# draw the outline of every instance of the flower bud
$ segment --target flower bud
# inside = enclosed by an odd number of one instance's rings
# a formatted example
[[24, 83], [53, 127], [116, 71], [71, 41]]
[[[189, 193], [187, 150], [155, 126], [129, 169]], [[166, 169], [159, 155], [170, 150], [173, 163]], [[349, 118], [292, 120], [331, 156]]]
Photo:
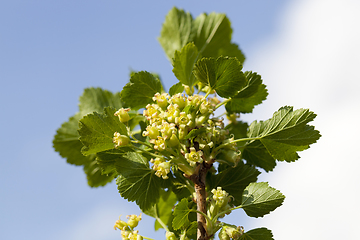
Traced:
[[186, 99], [183, 94], [178, 93], [178, 94], [173, 95], [171, 98], [171, 100], [173, 104], [177, 104], [179, 109], [181, 109], [181, 110], [185, 107], [186, 103]]
[[175, 234], [172, 232], [166, 232], [166, 240], [176, 240], [177, 239]]
[[120, 122], [125, 123], [129, 121], [130, 119], [130, 115], [129, 117], [128, 111], [130, 111], [130, 108], [125, 108], [127, 109], [122, 108], [120, 109], [116, 112], [115, 111], [114, 115], [119, 117]]
[[164, 109], [167, 107], [168, 103], [167, 98], [168, 100], [169, 96], [167, 93], [159, 94], [161, 93], [156, 93], [154, 97], [153, 96], [153, 101], [156, 101], [157, 105]]
[[115, 143], [115, 148], [120, 146], [124, 146], [129, 144], [130, 143], [130, 139], [129, 137], [125, 135], [121, 135], [120, 133], [116, 132], [115, 131], [113, 139], [113, 143]]
[[203, 160], [201, 156], [203, 155], [203, 152], [201, 150], [197, 151], [196, 150], [195, 148], [191, 147], [190, 149], [190, 153], [187, 153], [186, 152], [185, 157], [191, 166], [194, 166], [197, 162], [201, 163]]
[[140, 212], [139, 216], [138, 216], [134, 214], [132, 215], [128, 215], [127, 218], [129, 219], [127, 223], [128, 226], [133, 229], [134, 228], [138, 225], [139, 221], [142, 219], [141, 214]]
[[170, 147], [175, 147], [179, 145], [180, 143], [178, 138], [174, 133], [167, 142]]
[[146, 131], [143, 132], [143, 136], [149, 136], [150, 139], [156, 139], [159, 135], [159, 131], [156, 126], [157, 125], [154, 124], [147, 126]]
[[117, 220], [114, 226], [115, 231], [117, 229], [122, 230], [126, 230], [124, 229], [128, 226], [126, 222], [121, 220], [120, 217], [121, 217], [120, 215], [119, 220]]

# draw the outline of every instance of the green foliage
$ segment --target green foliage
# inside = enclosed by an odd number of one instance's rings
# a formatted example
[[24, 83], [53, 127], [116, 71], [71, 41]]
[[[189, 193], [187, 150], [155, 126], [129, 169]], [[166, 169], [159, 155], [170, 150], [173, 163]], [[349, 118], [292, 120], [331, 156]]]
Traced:
[[240, 207], [243, 208], [247, 215], [251, 217], [261, 217], [269, 213], [274, 210], [278, 207], [281, 206], [283, 201], [284, 201], [285, 197], [281, 192], [271, 187], [265, 182], [258, 183], [250, 183], [246, 188], [243, 193], [242, 200]]
[[241, 71], [242, 67], [241, 63], [235, 58], [220, 57], [216, 59], [212, 58], [204, 58], [198, 61], [195, 66], [194, 73], [199, 81], [205, 85], [208, 86], [217, 93], [220, 97], [227, 98], [234, 96], [241, 88], [245, 83], [245, 79], [244, 75]]
[[273, 236], [270, 230], [269, 230], [265, 228], [258, 228], [249, 231], [243, 234], [238, 240], [273, 240]]
[[[238, 239], [273, 240], [271, 231], [265, 228], [244, 231], [242, 227], [223, 222], [222, 217], [241, 207], [249, 217], [262, 217], [282, 205], [285, 196], [267, 183], [257, 181], [261, 168], [267, 172], [273, 170], [277, 161], [295, 162], [299, 157], [298, 152], [307, 149], [320, 138], [320, 133], [309, 124], [317, 116], [308, 109], [294, 109], [288, 106], [280, 108], [269, 120], [249, 123], [238, 120], [240, 114], [251, 113], [256, 105], [260, 104], [267, 98], [268, 92], [259, 73], [243, 70], [244, 56], [237, 44], [231, 42], [232, 31], [230, 22], [226, 15], [216, 13], [202, 14], [195, 18], [185, 11], [173, 8], [166, 17], [159, 40], [173, 67], [172, 71], [179, 82], [170, 87], [169, 93], [165, 93], [159, 76], [145, 71], [131, 73], [130, 79], [119, 94], [96, 88], [87, 88], [80, 98], [79, 111], [58, 129], [53, 141], [54, 149], [71, 164], [82, 166], [91, 187], [103, 186], [115, 178], [119, 193], [124, 198], [137, 204], [141, 211], [155, 219], [155, 230], [165, 228], [167, 239], [198, 239], [211, 239], [219, 231], [219, 240]], [[118, 220], [114, 227], [121, 230], [124, 239], [143, 239], [135, 229], [142, 216], [130, 215], [128, 222]], [[226, 123], [217, 112], [221, 106], [225, 106]]]

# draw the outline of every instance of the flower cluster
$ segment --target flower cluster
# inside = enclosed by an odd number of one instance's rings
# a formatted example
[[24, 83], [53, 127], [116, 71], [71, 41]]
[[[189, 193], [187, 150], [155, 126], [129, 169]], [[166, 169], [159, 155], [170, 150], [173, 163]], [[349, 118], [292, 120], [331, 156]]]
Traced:
[[[228, 137], [228, 130], [224, 129], [223, 119], [211, 117], [217, 106], [220, 102], [216, 97], [210, 98], [196, 94], [188, 96], [184, 94], [179, 93], [172, 96], [166, 93], [156, 93], [153, 98], [153, 103], [147, 105], [142, 115], [147, 119], [147, 127], [141, 134], [148, 138], [151, 145], [158, 157], [151, 159], [152, 167], [156, 172], [156, 176], [167, 179], [172, 164], [176, 164], [185, 174], [190, 175], [194, 173], [196, 166], [204, 161], [211, 163], [218, 159], [218, 154], [221, 158], [219, 159], [235, 165], [240, 158], [240, 152], [237, 151], [236, 144], [231, 142], [234, 139]], [[131, 142], [129, 137], [116, 132], [114, 134], [113, 141], [116, 147], [128, 145]], [[115, 114], [121, 122], [125, 123], [129, 121], [130, 117], [128, 113], [130, 109], [121, 108]]]
[[127, 222], [123, 221], [119, 218], [119, 220], [117, 220], [114, 226], [115, 231], [117, 229], [121, 230], [121, 235], [123, 240], [143, 240], [143, 238], [142, 236], [138, 234], [138, 230], [135, 231], [134, 229], [138, 224], [141, 219], [141, 213], [139, 216], [135, 215], [129, 215], [127, 216], [128, 220]]
[[212, 189], [211, 193], [213, 194], [212, 198], [210, 199], [210, 203], [208, 209], [208, 216], [213, 217], [220, 213], [225, 212], [225, 213], [219, 216], [221, 218], [225, 216], [225, 214], [229, 214], [230, 212], [231, 207], [229, 203], [230, 202], [232, 197], [224, 190], [223, 191], [221, 187], [217, 187], [217, 189]]

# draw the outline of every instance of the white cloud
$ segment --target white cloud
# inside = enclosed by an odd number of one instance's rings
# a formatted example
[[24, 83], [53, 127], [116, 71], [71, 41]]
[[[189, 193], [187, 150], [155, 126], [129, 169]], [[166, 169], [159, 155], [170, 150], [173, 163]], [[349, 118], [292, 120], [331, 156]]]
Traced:
[[360, 80], [358, 72], [360, 61], [360, 2], [355, 0], [297, 0], [289, 7], [286, 14], [281, 20], [281, 26], [276, 38], [257, 47], [257, 52], [248, 59], [247, 68], [255, 70], [261, 74], [269, 90], [268, 100], [254, 112], [257, 118], [268, 119], [279, 106], [292, 105], [296, 108], [309, 108], [319, 115], [313, 123], [323, 136], [320, 140], [309, 149], [299, 154], [301, 158], [298, 162], [290, 164], [280, 164], [274, 172], [264, 176], [261, 180], [267, 181], [286, 195], [284, 205], [271, 214], [262, 219], [255, 219], [253, 225], [257, 227], [263, 225], [272, 229], [276, 240], [296, 239], [355, 239], [358, 234], [354, 227], [360, 214], [358, 202], [360, 183], [359, 171], [360, 165], [360, 156], [357, 150], [360, 131], [357, 125], [360, 117]]

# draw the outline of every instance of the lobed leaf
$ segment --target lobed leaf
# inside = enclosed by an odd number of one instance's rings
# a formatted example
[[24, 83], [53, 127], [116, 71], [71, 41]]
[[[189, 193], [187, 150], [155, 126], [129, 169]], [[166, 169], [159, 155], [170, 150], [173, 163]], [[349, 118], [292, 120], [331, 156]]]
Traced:
[[196, 63], [194, 70], [195, 75], [198, 80], [217, 92], [218, 95], [222, 97], [227, 98], [234, 96], [244, 85], [246, 81], [244, 75], [241, 71], [242, 67], [241, 63], [235, 58], [220, 57], [216, 59], [212, 58], [203, 58]]
[[261, 76], [256, 73], [251, 72], [247, 72], [244, 73], [246, 81], [246, 85], [234, 96], [231, 99], [225, 106], [227, 111], [231, 113], [233, 112], [240, 113], [251, 113], [256, 105], [260, 104], [264, 100], [265, 100], [268, 94], [266, 87], [262, 82]]
[[126, 84], [121, 92], [121, 98], [125, 105], [131, 108], [136, 109], [143, 108], [148, 104], [153, 102], [152, 97], [157, 93], [162, 91], [162, 85], [159, 79], [154, 76], [154, 75], [150, 73], [145, 71], [137, 72], [131, 75], [130, 82]]
[[113, 181], [118, 174], [115, 170], [105, 172], [104, 174], [103, 170], [95, 159], [95, 155], [91, 155], [89, 156], [91, 160], [91, 161], [85, 164], [84, 165], [84, 171], [87, 176], [88, 185], [92, 187], [96, 187], [103, 186], [112, 181]]
[[267, 171], [271, 171], [276, 164], [275, 160], [291, 162], [297, 160], [299, 157], [297, 152], [309, 148], [309, 145], [315, 143], [321, 136], [319, 132], [312, 126], [306, 124], [312, 121], [317, 115], [307, 109], [300, 109], [293, 111], [293, 108], [287, 106], [281, 108], [275, 113], [271, 119], [259, 122], [255, 121], [249, 126], [248, 137], [255, 139], [247, 143], [243, 156], [243, 157], [251, 163], [264, 168]]
[[129, 201], [135, 201], [136, 203], [141, 209], [144, 212], [148, 210], [156, 204], [160, 196], [160, 191], [162, 183], [162, 179], [155, 175], [155, 171], [149, 168], [148, 161], [145, 157], [138, 153], [134, 152], [128, 152], [127, 154], [119, 158], [119, 159], [116, 163], [116, 169], [119, 174], [119, 176], [116, 181], [120, 195]]
[[214, 13], [206, 14], [204, 13], [198, 16], [193, 22], [194, 42], [198, 49], [200, 53], [203, 57], [215, 57], [224, 56], [235, 57], [239, 60], [241, 64], [244, 62], [245, 58], [237, 44], [231, 43], [232, 31], [231, 24], [229, 20], [225, 14], [218, 13], [212, 12]]
[[273, 237], [271, 230], [270, 230], [266, 228], [257, 228], [252, 230], [251, 230], [244, 233], [238, 240], [274, 240]]
[[174, 56], [175, 50], [179, 51], [188, 43], [192, 41], [192, 17], [190, 13], [178, 9], [174, 6], [169, 12], [166, 17], [162, 27], [160, 36], [158, 39], [166, 54], [168, 59], [172, 60]]
[[110, 170], [103, 174], [103, 170], [96, 160], [95, 155], [91, 154], [85, 157], [81, 152], [83, 145], [79, 139], [80, 136], [78, 132], [79, 125], [79, 121], [82, 117], [90, 112], [97, 111], [103, 111], [103, 108], [107, 106], [111, 106], [118, 109], [122, 107], [122, 103], [120, 97], [120, 93], [116, 93], [114, 94], [100, 88], [87, 88], [80, 97], [79, 104], [79, 112], [77, 113], [66, 122], [58, 129], [53, 141], [53, 147], [62, 157], [66, 158], [68, 163], [76, 165], [82, 165], [88, 181], [89, 186], [94, 187], [103, 186], [114, 179], [114, 177], [118, 173]]
[[57, 133], [54, 137], [53, 144], [54, 149], [64, 158], [66, 158], [68, 163], [76, 165], [82, 165], [90, 161], [89, 159], [80, 152], [83, 146], [79, 139], [78, 128], [79, 124], [79, 120], [81, 117], [80, 113], [78, 113], [67, 120], [69, 121], [63, 123], [59, 129], [57, 129]]
[[253, 217], [261, 217], [269, 213], [274, 210], [278, 207], [281, 206], [283, 201], [284, 201], [285, 197], [281, 192], [269, 186], [267, 182], [262, 182], [258, 183], [250, 183], [244, 190], [240, 207], [242, 207], [248, 216]]
[[112, 149], [114, 148], [113, 137], [115, 132], [118, 132], [123, 135], [127, 135], [127, 131], [125, 125], [119, 121], [118, 117], [113, 115], [117, 110], [109, 107], [104, 109], [104, 113], [100, 114], [95, 112], [87, 115], [80, 120], [80, 130], [79, 128], [80, 141], [85, 145], [82, 149], [82, 154], [87, 155], [92, 154]]
[[242, 63], [244, 62], [245, 58], [237, 44], [231, 43], [232, 30], [230, 21], [225, 14], [213, 13], [199, 15], [195, 20], [188, 11], [187, 13], [174, 7], [167, 15], [160, 34], [159, 41], [165, 52], [169, 60], [173, 61], [175, 51], [179, 51], [188, 43], [193, 42], [197, 48], [200, 55], [204, 57], [213, 57], [226, 56], [235, 57]]
[[79, 105], [79, 109], [81, 116], [84, 116], [95, 111], [96, 112], [102, 112], [105, 107], [112, 107], [118, 109], [119, 109], [124, 106], [123, 105], [121, 101], [120, 93], [114, 93], [114, 94], [106, 90], [104, 90], [100, 88], [87, 88], [86, 90], [85, 88], [83, 95], [79, 98], [80, 103]]
[[195, 75], [194, 77], [193, 71], [194, 65], [198, 58], [198, 50], [196, 46], [191, 42], [184, 46], [181, 50], [182, 51], [175, 51], [175, 54], [173, 63], [174, 69], [173, 67], [173, 72], [177, 78], [181, 83], [189, 86], [192, 87], [196, 82]]

